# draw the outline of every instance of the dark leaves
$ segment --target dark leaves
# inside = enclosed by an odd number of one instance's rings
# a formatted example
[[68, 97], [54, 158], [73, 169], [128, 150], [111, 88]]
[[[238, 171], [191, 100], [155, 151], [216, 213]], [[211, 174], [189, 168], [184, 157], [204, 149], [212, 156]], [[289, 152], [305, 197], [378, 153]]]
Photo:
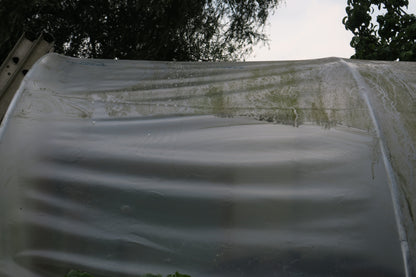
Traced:
[[23, 31], [30, 31], [35, 33], [48, 32], [55, 37], [56, 51], [67, 55], [81, 57], [168, 60], [234, 60], [244, 58], [250, 51], [253, 45], [266, 39], [262, 29], [269, 15], [277, 6], [280, 0], [246, 0], [242, 1], [230, 0], [225, 1], [213, 0], [162, 0], [158, 1], [130, 0], [64, 0], [58, 1], [34, 0], [1, 0], [0, 17], [5, 18], [0, 25], [1, 38], [0, 45], [0, 58], [4, 58]]
[[[416, 16], [413, 14], [407, 14], [403, 8], [409, 4], [407, 0], [348, 0], [346, 10], [347, 15], [343, 20], [346, 29], [351, 31], [354, 35], [350, 45], [355, 48], [356, 54], [351, 58], [366, 59], [389, 60], [416, 61]], [[382, 10], [384, 14], [377, 16], [377, 26], [373, 25], [371, 21], [375, 8]]]

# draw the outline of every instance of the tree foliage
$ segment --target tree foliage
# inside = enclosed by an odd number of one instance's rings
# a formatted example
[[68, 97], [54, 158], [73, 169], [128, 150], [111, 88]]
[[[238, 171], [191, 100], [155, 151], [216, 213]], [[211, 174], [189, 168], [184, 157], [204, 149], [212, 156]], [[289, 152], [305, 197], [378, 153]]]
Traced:
[[0, 59], [4, 59], [23, 31], [35, 33], [46, 32], [55, 37], [56, 51], [67, 55], [83, 57], [163, 60], [234, 60], [244, 58], [256, 43], [267, 40], [263, 28], [269, 15], [278, 5], [281, 0], [116, 0], [0, 0]]
[[[351, 42], [351, 46], [355, 49], [355, 54], [351, 58], [363, 59], [386, 60], [416, 61], [416, 16], [413, 14], [409, 14], [403, 9], [408, 7], [409, 0], [348, 0], [346, 10], [347, 15], [343, 20], [346, 29], [351, 31], [354, 35]], [[380, 14], [376, 18], [376, 22], [372, 21], [372, 16], [376, 11]]]

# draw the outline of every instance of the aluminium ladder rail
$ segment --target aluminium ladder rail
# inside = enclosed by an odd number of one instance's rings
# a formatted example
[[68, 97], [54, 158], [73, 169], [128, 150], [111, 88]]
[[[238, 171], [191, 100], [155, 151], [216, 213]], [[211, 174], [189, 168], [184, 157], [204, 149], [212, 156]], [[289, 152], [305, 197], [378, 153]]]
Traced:
[[1, 122], [15, 93], [19, 87], [22, 80], [33, 64], [41, 57], [52, 50], [54, 44], [52, 36], [43, 33], [37, 38], [33, 37], [30, 33], [24, 33], [19, 39], [10, 53], [0, 67], [0, 122]]

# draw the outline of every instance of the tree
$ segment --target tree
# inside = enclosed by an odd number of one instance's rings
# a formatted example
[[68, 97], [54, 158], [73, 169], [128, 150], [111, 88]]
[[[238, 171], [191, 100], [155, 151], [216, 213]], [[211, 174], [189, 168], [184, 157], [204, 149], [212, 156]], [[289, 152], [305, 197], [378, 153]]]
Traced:
[[[408, 7], [409, 0], [348, 0], [346, 10], [347, 15], [343, 20], [346, 29], [351, 31], [354, 35], [351, 41], [351, 45], [355, 50], [355, 54], [351, 58], [363, 59], [386, 60], [416, 61], [416, 16], [413, 14], [409, 14], [403, 9]], [[376, 18], [376, 24], [372, 20], [372, 16], [377, 9], [379, 14]]]
[[84, 57], [162, 60], [190, 60], [194, 61], [217, 60], [240, 60], [250, 53], [253, 45], [267, 40], [263, 28], [269, 15], [278, 5], [281, 0], [163, 0], [0, 0], [0, 60], [4, 59], [19, 37], [24, 31], [34, 33], [47, 32], [55, 38], [57, 52], [72, 56]]

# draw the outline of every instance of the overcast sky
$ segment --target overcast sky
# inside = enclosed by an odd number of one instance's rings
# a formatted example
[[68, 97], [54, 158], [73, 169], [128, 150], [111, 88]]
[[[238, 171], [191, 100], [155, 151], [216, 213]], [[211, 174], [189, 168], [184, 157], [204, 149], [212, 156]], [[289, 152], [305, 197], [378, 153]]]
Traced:
[[[254, 52], [247, 60], [255, 60], [259, 61], [270, 60], [287, 60], [310, 59], [335, 56], [338, 57], [348, 58], [354, 54], [354, 50], [349, 44], [353, 34], [345, 29], [342, 20], [346, 15], [345, 9], [347, 0], [285, 0], [270, 19], [266, 32], [270, 37], [269, 46], [270, 47], [259, 45], [254, 48]], [[409, 12], [416, 13], [416, 0], [410, 0]]]

